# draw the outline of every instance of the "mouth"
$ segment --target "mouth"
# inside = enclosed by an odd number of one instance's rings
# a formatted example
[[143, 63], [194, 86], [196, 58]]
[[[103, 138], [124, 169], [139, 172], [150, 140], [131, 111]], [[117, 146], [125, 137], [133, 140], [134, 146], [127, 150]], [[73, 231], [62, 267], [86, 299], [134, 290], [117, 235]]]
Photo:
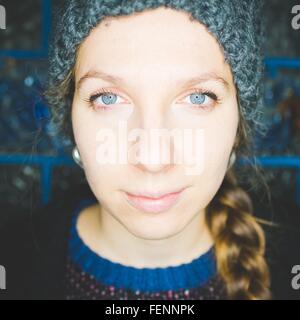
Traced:
[[135, 193], [124, 192], [126, 199], [129, 203], [131, 205], [137, 209], [146, 212], [153, 213], [157, 213], [164, 212], [172, 208], [179, 200], [182, 194], [187, 187], [178, 190], [165, 193], [160, 192], [153, 193], [149, 192]]

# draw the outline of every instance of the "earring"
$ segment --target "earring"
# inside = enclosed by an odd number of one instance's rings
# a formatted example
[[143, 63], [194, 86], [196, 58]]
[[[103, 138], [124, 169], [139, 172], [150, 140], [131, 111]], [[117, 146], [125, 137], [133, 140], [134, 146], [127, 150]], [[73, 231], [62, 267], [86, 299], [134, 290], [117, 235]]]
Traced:
[[230, 169], [235, 162], [236, 160], [236, 154], [234, 150], [230, 157], [229, 163], [227, 169], [228, 170]]
[[83, 164], [81, 160], [81, 158], [77, 147], [76, 145], [73, 149], [72, 154], [72, 156], [74, 160], [76, 163], [77, 164], [82, 168], [83, 168]]

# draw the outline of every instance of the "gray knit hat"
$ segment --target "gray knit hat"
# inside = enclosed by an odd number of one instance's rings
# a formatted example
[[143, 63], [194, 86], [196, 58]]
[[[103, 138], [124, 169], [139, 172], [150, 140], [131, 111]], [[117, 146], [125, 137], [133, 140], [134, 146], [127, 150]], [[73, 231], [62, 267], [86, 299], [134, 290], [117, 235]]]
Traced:
[[[206, 25], [207, 29], [217, 40], [224, 53], [225, 59], [231, 67], [235, 84], [237, 89], [241, 113], [248, 124], [247, 129], [249, 134], [255, 132], [261, 132], [262, 126], [260, 119], [260, 112], [262, 93], [261, 87], [263, 71], [263, 54], [261, 45], [263, 40], [263, 26], [261, 22], [262, 12], [262, 0], [147, 0], [133, 0], [129, 1], [115, 0], [71, 0], [67, 2], [66, 7], [58, 22], [51, 49], [50, 56], [49, 84], [46, 96], [49, 103], [53, 121], [60, 133], [74, 142], [71, 121], [71, 107], [74, 90], [74, 82], [72, 78], [69, 82], [65, 81], [75, 64], [76, 51], [78, 47], [89, 34], [92, 28], [96, 27], [106, 16], [128, 15], [132, 13], [162, 6], [186, 11], [195, 19]], [[65, 86], [62, 91], [62, 82]]]

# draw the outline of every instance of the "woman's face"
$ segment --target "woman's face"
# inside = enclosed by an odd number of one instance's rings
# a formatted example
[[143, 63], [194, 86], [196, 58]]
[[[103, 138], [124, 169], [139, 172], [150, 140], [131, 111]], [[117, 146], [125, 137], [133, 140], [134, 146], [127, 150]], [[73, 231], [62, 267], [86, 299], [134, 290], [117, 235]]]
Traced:
[[[82, 159], [87, 180], [105, 213], [118, 221], [134, 235], [147, 239], [160, 239], [169, 237], [179, 232], [199, 214], [204, 214], [204, 210], [216, 193], [224, 179], [230, 155], [236, 136], [239, 116], [235, 88], [229, 65], [225, 63], [223, 54], [215, 38], [197, 21], [191, 21], [187, 13], [161, 7], [134, 15], [103, 20], [90, 34], [81, 45], [78, 52], [75, 70], [76, 87], [72, 107], [72, 120], [75, 140]], [[187, 149], [198, 155], [198, 162], [174, 161], [175, 154], [184, 154]], [[186, 129], [192, 134], [193, 140], [187, 135], [187, 139], [181, 138], [167, 139], [165, 134], [176, 131], [183, 134]], [[149, 143], [152, 130], [157, 128], [163, 137], [160, 145]], [[105, 163], [104, 145], [109, 151], [106, 155], [116, 156], [112, 163]], [[124, 163], [118, 155], [128, 150], [128, 157]], [[169, 161], [163, 160], [161, 155], [166, 151], [170, 153]], [[184, 190], [178, 194], [169, 194], [180, 190]], [[121, 131], [125, 124], [127, 132]], [[106, 135], [107, 140], [101, 140]]]

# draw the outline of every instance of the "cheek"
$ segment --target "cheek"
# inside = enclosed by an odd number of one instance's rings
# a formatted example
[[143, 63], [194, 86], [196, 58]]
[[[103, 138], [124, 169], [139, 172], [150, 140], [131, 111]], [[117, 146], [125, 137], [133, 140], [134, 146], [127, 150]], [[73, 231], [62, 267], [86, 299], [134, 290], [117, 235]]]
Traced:
[[[79, 150], [82, 161], [84, 165], [84, 169], [86, 177], [88, 181], [91, 186], [94, 184], [94, 180], [100, 176], [101, 178], [102, 173], [99, 169], [96, 162], [96, 138], [97, 128], [95, 124], [91, 119], [89, 114], [89, 110], [86, 110], [75, 100], [72, 107], [72, 123], [75, 142]], [[102, 179], [99, 180], [102, 181]]]
[[203, 174], [195, 178], [195, 182], [199, 189], [200, 190], [205, 190], [206, 196], [208, 201], [212, 198], [219, 188], [223, 180], [226, 173], [229, 159], [236, 137], [238, 122], [238, 113], [232, 113], [230, 114], [224, 114], [221, 116], [216, 118], [205, 127], [204, 150], [205, 150]]
[[219, 172], [222, 173], [227, 166], [232, 149], [236, 136], [236, 130], [232, 131], [232, 128], [228, 128], [228, 130], [224, 130], [224, 128], [217, 130], [213, 130], [215, 131], [208, 130], [208, 135], [206, 141], [206, 146], [205, 144], [206, 149], [205, 166], [207, 171]]
[[72, 123], [75, 142], [79, 149], [81, 158], [85, 166], [93, 165], [95, 159], [93, 154], [95, 149], [96, 135], [96, 128], [94, 124], [91, 120], [89, 116], [89, 111], [82, 108], [79, 104], [73, 103], [72, 112]]
[[89, 110], [85, 110], [82, 106], [74, 104], [72, 112], [72, 119], [74, 136], [76, 144], [80, 152], [80, 155], [84, 165], [85, 176], [91, 189], [98, 198], [105, 198], [109, 196], [109, 192], [114, 189], [114, 186], [118, 184], [118, 181], [126, 180], [127, 174], [125, 166], [119, 165], [99, 164], [97, 156], [97, 152], [101, 143], [97, 139], [98, 132], [103, 126], [115, 133], [115, 128], [109, 126], [98, 122], [96, 117]]

